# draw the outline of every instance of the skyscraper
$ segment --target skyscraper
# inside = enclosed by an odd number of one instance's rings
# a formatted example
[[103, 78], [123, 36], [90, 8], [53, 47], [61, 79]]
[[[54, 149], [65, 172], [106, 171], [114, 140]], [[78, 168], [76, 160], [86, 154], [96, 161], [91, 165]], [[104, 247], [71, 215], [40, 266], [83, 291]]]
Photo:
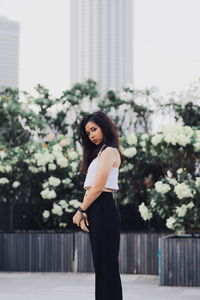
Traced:
[[10, 20], [4, 17], [0, 17], [0, 86], [4, 85], [7, 86], [14, 87], [18, 87], [19, 62], [19, 23]]
[[107, 88], [111, 87], [118, 90], [122, 88], [124, 85], [133, 83], [133, 10], [133, 0], [71, 0], [71, 83], [81, 82], [88, 78], [91, 78], [98, 81], [100, 89], [103, 93]]

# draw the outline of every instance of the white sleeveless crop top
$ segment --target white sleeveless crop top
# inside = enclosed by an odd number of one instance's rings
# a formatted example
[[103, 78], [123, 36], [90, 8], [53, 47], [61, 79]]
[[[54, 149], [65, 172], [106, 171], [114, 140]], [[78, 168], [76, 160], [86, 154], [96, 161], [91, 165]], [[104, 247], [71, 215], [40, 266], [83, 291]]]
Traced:
[[[98, 164], [100, 156], [100, 151], [95, 159], [93, 159], [88, 168], [86, 176], [84, 183], [84, 189], [88, 188], [86, 187], [90, 187], [93, 185], [95, 177], [97, 172]], [[104, 187], [107, 188], [112, 189], [117, 191], [119, 189], [118, 182], [119, 168], [113, 166], [109, 174], [108, 178]]]

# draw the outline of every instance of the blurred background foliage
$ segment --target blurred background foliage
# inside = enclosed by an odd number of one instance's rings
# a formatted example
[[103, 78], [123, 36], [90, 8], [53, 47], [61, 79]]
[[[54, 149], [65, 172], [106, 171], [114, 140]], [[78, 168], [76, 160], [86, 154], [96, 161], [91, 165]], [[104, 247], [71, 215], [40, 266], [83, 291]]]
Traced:
[[[6, 87], [2, 87], [0, 91], [0, 189], [1, 217], [0, 228], [5, 231], [39, 229], [43, 230], [60, 228], [66, 222], [65, 229], [75, 229], [71, 221], [75, 206], [62, 213], [52, 213], [53, 205], [64, 199], [69, 204], [72, 199], [82, 201], [84, 191], [83, 187], [84, 175], [79, 172], [81, 153], [81, 149], [78, 131], [80, 121], [85, 114], [97, 110], [101, 110], [109, 115], [116, 124], [119, 130], [121, 146], [126, 158], [124, 163], [120, 170], [119, 190], [115, 196], [121, 211], [122, 231], [160, 231], [167, 230], [163, 220], [157, 217], [147, 222], [143, 221], [138, 211], [138, 207], [141, 203], [146, 201], [147, 190], [169, 170], [175, 175], [177, 169], [184, 167], [195, 177], [199, 171], [199, 153], [193, 145], [198, 142], [191, 139], [191, 143], [183, 146], [166, 142], [164, 139], [157, 144], [152, 142], [153, 138], [161, 129], [159, 124], [155, 134], [152, 125], [155, 120], [168, 118], [168, 124], [180, 123], [198, 131], [200, 127], [199, 83], [195, 83], [186, 94], [171, 94], [164, 104], [155, 88], [150, 89], [138, 90], [125, 86], [122, 91], [108, 90], [104, 97], [100, 98], [96, 82], [90, 79], [83, 83], [77, 83], [69, 90], [64, 91], [59, 98], [52, 97], [48, 89], [39, 84], [35, 89], [35, 95]], [[59, 178], [61, 182], [58, 186], [50, 186], [50, 191], [57, 193], [55, 198], [44, 199], [41, 194], [50, 177]], [[44, 210], [49, 211], [50, 216], [44, 218], [42, 214]], [[42, 155], [43, 163], [39, 163], [38, 155]], [[45, 156], [50, 157], [50, 161], [44, 161]], [[6, 220], [4, 215], [10, 215]]]

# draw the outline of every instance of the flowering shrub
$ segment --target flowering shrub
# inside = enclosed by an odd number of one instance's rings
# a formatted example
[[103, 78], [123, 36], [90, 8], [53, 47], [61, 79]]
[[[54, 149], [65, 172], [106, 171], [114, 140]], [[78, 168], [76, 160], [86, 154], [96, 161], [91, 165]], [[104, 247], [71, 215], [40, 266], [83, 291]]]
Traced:
[[[89, 79], [84, 83], [77, 83], [70, 90], [64, 91], [60, 98], [51, 97], [49, 90], [40, 85], [35, 88], [37, 93], [35, 98], [25, 92], [24, 93], [8, 88], [0, 90], [0, 202], [11, 203], [34, 203], [42, 206], [41, 216], [46, 223], [46, 228], [52, 228], [51, 224], [62, 227], [66, 227], [68, 214], [73, 213], [80, 204], [83, 198], [83, 183], [84, 177], [79, 171], [81, 148], [79, 143], [78, 128], [82, 116], [86, 113], [101, 109], [111, 117], [119, 129], [122, 152], [125, 156], [125, 161], [120, 169], [119, 184], [119, 190], [116, 197], [119, 204], [132, 203], [138, 216], [138, 209], [145, 220], [151, 220], [155, 214], [165, 220], [168, 228], [178, 231], [198, 228], [197, 220], [198, 210], [198, 174], [200, 166], [200, 150], [199, 105], [192, 105], [186, 102], [179, 105], [171, 104], [174, 109], [178, 122], [165, 127], [154, 134], [150, 134], [152, 117], [157, 114], [157, 108], [161, 108], [154, 89], [135, 90], [131, 87], [126, 87], [120, 92], [109, 89], [104, 97], [97, 99], [98, 93], [95, 82]], [[165, 176], [167, 170], [171, 170], [171, 176]], [[185, 170], [181, 174], [180, 167]], [[195, 98], [199, 97], [195, 91]], [[193, 99], [190, 93], [189, 99]], [[193, 220], [191, 216], [193, 212]]]
[[169, 229], [173, 230], [178, 233], [183, 233], [191, 231], [195, 231], [200, 229], [200, 177], [193, 178], [185, 169], [179, 168], [176, 173], [176, 177], [172, 177], [172, 173], [168, 171], [168, 175], [156, 182], [153, 188], [148, 190], [147, 204], [142, 203], [139, 207], [140, 214], [145, 221], [151, 219], [153, 215], [157, 215], [166, 221], [166, 225]]
[[151, 136], [151, 153], [154, 158], [162, 167], [165, 174], [168, 169], [170, 169], [174, 175], [176, 170], [182, 167], [187, 169], [191, 174], [194, 174], [200, 159], [200, 130], [187, 126], [177, 123], [164, 127], [163, 130]]
[[[34, 189], [38, 191], [37, 199], [38, 198], [44, 201], [51, 201], [53, 207], [49, 210], [45, 209], [42, 214], [45, 222], [51, 221], [55, 225], [63, 227], [67, 225], [66, 221], [68, 217], [67, 213], [74, 212], [77, 207], [82, 203], [80, 201], [82, 196], [81, 175], [79, 171], [80, 158], [81, 152], [80, 148], [76, 148], [76, 152], [73, 148], [71, 137], [64, 137], [61, 136], [53, 139], [47, 144], [36, 144], [34, 148], [33, 143], [30, 150], [30, 156], [25, 160], [28, 169], [32, 174], [32, 182], [38, 187]], [[40, 179], [38, 183], [38, 178]]]

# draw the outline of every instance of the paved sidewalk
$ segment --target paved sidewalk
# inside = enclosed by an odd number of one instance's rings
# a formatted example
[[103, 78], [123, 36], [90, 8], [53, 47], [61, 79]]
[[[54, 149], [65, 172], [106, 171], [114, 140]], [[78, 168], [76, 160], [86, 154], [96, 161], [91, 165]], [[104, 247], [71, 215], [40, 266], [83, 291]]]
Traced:
[[[94, 274], [88, 273], [80, 273], [76, 274], [72, 273], [41, 273], [7, 272], [0, 272], [0, 300], [95, 300], [94, 295]], [[158, 280], [156, 276], [142, 275], [130, 275], [122, 274], [121, 276], [122, 280], [124, 300], [200, 300], [200, 288], [192, 287], [188, 288], [184, 287], [164, 287], [158, 286]]]

